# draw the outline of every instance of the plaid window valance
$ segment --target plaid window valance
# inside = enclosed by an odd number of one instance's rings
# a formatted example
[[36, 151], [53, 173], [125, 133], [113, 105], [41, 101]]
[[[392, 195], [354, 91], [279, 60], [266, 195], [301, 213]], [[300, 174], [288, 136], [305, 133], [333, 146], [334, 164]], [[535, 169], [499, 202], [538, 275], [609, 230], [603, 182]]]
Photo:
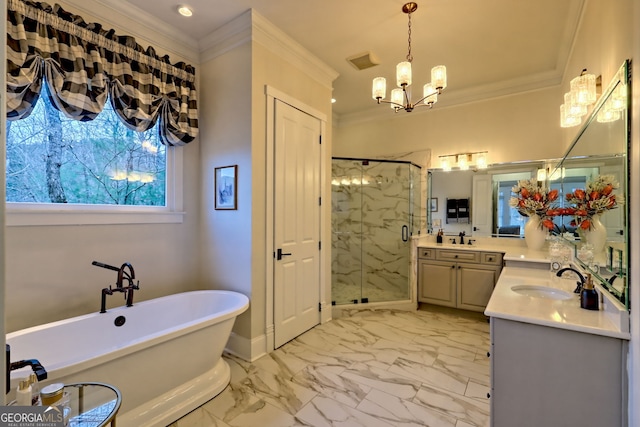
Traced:
[[198, 133], [197, 100], [195, 86], [195, 68], [182, 62], [171, 65], [168, 56], [158, 57], [151, 46], [145, 50], [132, 37], [116, 35], [113, 30], [106, 31], [98, 23], [85, 23], [81, 17], [65, 11], [57, 4], [53, 7], [45, 3], [20, 0], [8, 0], [7, 47], [7, 120], [18, 120], [30, 114], [42, 91], [43, 81], [47, 84], [52, 104], [70, 118], [83, 121], [92, 120], [100, 113], [108, 98], [120, 118], [133, 130], [144, 131], [153, 127], [159, 119], [160, 138], [165, 145], [181, 145], [191, 142]]

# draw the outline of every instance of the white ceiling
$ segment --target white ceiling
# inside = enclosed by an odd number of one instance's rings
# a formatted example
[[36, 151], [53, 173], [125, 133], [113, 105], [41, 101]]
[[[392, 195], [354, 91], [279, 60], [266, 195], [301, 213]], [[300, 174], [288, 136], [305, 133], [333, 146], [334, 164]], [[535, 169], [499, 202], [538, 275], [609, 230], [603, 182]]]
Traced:
[[[448, 85], [435, 107], [561, 84], [565, 66], [581, 16], [584, 0], [418, 0], [418, 9], [412, 16], [412, 42], [414, 86], [420, 88], [429, 81], [431, 67], [442, 64], [447, 66]], [[334, 114], [340, 116], [361, 115], [373, 110], [390, 107], [376, 106], [371, 96], [371, 79], [378, 76], [386, 77], [388, 92], [395, 81], [395, 65], [407, 56], [407, 15], [401, 11], [404, 0], [183, 0], [129, 0], [130, 4], [166, 22], [194, 40], [199, 40], [251, 7], [339, 73], [334, 85]], [[379, 60], [380, 65], [361, 71], [355, 69], [345, 58], [370, 50]], [[178, 3], [191, 6], [195, 14], [188, 19], [177, 14]], [[577, 76], [581, 70], [566, 70]]]

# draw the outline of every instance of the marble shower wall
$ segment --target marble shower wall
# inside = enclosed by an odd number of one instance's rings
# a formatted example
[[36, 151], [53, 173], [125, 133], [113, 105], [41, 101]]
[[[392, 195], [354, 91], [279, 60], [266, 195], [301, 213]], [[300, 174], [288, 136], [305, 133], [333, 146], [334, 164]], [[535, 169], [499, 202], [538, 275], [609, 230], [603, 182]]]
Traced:
[[[407, 234], [411, 229], [411, 221], [415, 219], [412, 214], [421, 202], [420, 191], [414, 187], [419, 185], [419, 169], [406, 163], [370, 161], [364, 166], [362, 161], [334, 159], [332, 165], [332, 286], [333, 300], [338, 304], [350, 303], [365, 297], [370, 302], [406, 300], [410, 298], [409, 276], [410, 270], [410, 241], [402, 242], [403, 225], [407, 227]], [[412, 191], [417, 195], [413, 198]]]

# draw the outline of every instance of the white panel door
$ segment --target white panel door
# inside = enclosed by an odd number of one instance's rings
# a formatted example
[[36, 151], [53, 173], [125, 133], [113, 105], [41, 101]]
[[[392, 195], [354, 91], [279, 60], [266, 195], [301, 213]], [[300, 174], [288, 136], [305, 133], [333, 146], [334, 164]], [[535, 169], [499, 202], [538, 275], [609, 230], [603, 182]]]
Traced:
[[491, 235], [492, 229], [492, 178], [490, 175], [474, 175], [473, 178], [472, 211], [472, 221], [473, 231], [472, 233], [474, 237], [486, 237]]
[[282, 102], [275, 100], [275, 138], [274, 247], [274, 332], [276, 348], [287, 342], [316, 325], [320, 322], [320, 177], [321, 169], [320, 145], [321, 125], [320, 120]]

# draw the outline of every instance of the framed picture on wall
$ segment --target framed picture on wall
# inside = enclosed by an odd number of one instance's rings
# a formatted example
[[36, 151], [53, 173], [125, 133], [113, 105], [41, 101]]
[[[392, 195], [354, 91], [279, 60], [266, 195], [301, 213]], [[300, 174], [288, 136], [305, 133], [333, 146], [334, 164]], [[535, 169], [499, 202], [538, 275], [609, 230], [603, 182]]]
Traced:
[[438, 198], [431, 198], [430, 201], [430, 211], [433, 212], [437, 212], [438, 210]]
[[237, 165], [232, 166], [218, 167], [215, 168], [214, 180], [215, 194], [215, 210], [237, 210]]

